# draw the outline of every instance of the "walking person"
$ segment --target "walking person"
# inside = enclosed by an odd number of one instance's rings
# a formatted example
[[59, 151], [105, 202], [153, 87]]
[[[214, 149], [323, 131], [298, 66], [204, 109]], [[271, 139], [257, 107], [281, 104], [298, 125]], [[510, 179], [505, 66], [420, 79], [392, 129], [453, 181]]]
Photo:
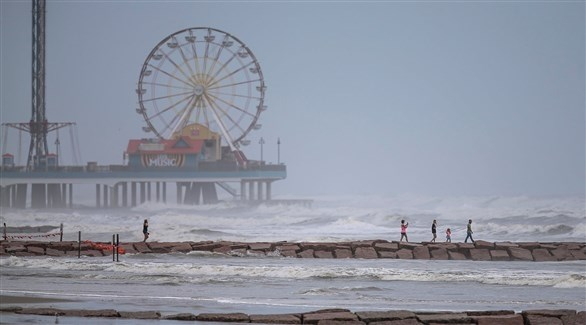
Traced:
[[437, 223], [435, 219], [434, 218], [432, 225], [431, 230], [433, 237], [430, 242], [436, 242], [437, 235], [436, 233], [436, 229]]
[[473, 242], [471, 243], [475, 243], [474, 238], [473, 240], [472, 235], [473, 233], [471, 223], [472, 225], [472, 221], [470, 218], [469, 221], [467, 225], [467, 235], [465, 239], [465, 243], [467, 242], [468, 238]]
[[143, 223], [143, 232], [144, 238], [143, 242], [147, 242], [145, 241], [149, 238], [148, 225], [149, 227], [148, 221], [146, 218]]
[[451, 242], [451, 229], [449, 228], [447, 228], [446, 233], [446, 242], [452, 243]]
[[409, 222], [405, 223], [405, 220], [401, 220], [401, 234], [400, 243], [405, 237], [405, 241], [408, 242], [407, 231], [407, 229], [409, 225]]

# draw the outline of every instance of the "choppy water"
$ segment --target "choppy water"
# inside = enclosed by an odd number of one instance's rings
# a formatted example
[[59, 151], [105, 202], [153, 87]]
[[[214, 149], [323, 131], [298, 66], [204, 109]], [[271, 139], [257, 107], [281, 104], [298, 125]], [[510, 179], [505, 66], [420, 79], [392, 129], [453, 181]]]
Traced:
[[213, 240], [254, 241], [341, 241], [361, 239], [378, 239], [399, 240], [400, 219], [410, 222], [409, 241], [428, 241], [431, 237], [430, 230], [432, 219], [438, 220], [438, 237], [442, 238], [446, 228], [451, 227], [453, 241], [464, 240], [467, 219], [473, 219], [474, 238], [492, 241], [586, 241], [586, 215], [585, 198], [545, 198], [510, 197], [426, 198], [405, 196], [397, 197], [317, 197], [312, 207], [290, 206], [261, 206], [243, 207], [231, 202], [202, 206], [182, 206], [153, 203], [130, 209], [107, 210], [85, 209], [54, 211], [17, 210], [3, 209], [1, 220], [11, 226], [24, 226], [57, 225], [65, 223], [65, 240], [77, 240], [77, 235], [80, 230], [84, 239], [108, 241], [113, 233], [119, 233], [124, 241], [142, 240], [142, 221], [146, 218], [150, 223], [151, 241], [190, 241]]
[[[123, 255], [120, 263], [113, 263], [110, 258], [26, 258], [10, 257], [0, 259], [2, 280], [0, 286], [0, 294], [63, 297], [73, 301], [53, 304], [60, 308], [112, 308], [120, 310], [158, 310], [163, 313], [242, 312], [251, 314], [266, 313], [302, 312], [324, 308], [347, 308], [354, 311], [399, 309], [422, 310], [473, 310], [559, 308], [586, 310], [586, 262], [499, 262], [332, 259], [320, 260], [271, 257], [228, 257], [210, 254]], [[320, 197], [310, 209], [298, 206], [271, 206], [241, 207], [228, 203], [211, 206], [187, 207], [153, 204], [125, 210], [78, 209], [74, 211], [2, 211], [2, 221], [12, 226], [34, 226], [65, 223], [65, 240], [77, 240], [77, 231], [82, 231], [83, 239], [108, 241], [113, 233], [119, 233], [122, 241], [141, 241], [142, 219], [149, 219], [152, 241], [232, 240], [237, 241], [341, 241], [363, 239], [379, 239], [398, 240], [400, 219], [410, 221], [409, 236], [411, 241], [429, 241], [431, 220], [437, 219], [440, 240], [446, 227], [452, 227], [454, 241], [463, 241], [467, 219], [472, 218], [475, 239], [494, 241], [586, 241], [586, 223], [584, 198], [545, 199], [525, 198], [453, 198], [449, 199], [400, 197]]]

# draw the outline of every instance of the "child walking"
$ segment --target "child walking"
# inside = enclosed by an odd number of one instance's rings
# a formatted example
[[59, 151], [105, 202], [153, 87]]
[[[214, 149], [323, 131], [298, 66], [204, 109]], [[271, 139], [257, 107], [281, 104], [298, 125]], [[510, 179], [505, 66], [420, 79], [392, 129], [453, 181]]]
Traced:
[[450, 242], [451, 244], [451, 229], [449, 228], [447, 228], [446, 233], [446, 242]]

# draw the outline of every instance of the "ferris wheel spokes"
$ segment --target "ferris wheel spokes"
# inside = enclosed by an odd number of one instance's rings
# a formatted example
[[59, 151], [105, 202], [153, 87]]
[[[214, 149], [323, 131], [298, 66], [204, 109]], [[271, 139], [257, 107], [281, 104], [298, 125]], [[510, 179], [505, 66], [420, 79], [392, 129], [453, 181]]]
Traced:
[[192, 88], [181, 87], [172, 85], [160, 84], [161, 83], [148, 82], [146, 81], [142, 84], [148, 85], [164, 87], [177, 89], [184, 90], [188, 90], [192, 92]]
[[217, 110], [215, 113], [218, 111], [223, 114], [222, 115], [222, 116], [226, 116], [227, 119], [231, 121], [234, 126], [235, 127], [240, 128], [240, 131], [245, 131], [239, 127], [237, 122], [223, 109], [214, 101], [210, 101], [208, 98], [208, 100], [212, 108], [212, 110]]
[[[208, 93], [213, 93], [219, 96], [220, 95], [236, 97], [243, 98], [258, 100], [259, 100], [262, 98], [253, 96], [236, 94], [225, 93], [216, 91], [212, 92], [211, 91]], [[220, 88], [222, 87], [217, 87]]]
[[261, 79], [257, 79], [255, 80], [249, 80], [236, 83], [221, 85], [222, 86], [210, 87], [208, 88], [209, 90], [216, 89], [224, 88], [239, 85], [249, 83], [257, 82], [261, 81]]
[[190, 87], [193, 87], [194, 85], [183, 80], [161, 69], [150, 64], [148, 65], [154, 69], [155, 69], [172, 78]]
[[[146, 117], [147, 121], [147, 122], [152, 119], [161, 115], [174, 108], [186, 100], [190, 100], [195, 96], [190, 96], [184, 98], [170, 106], [160, 111], [157, 111], [157, 113]], [[157, 108], [158, 110], [158, 105]]]
[[232, 139], [223, 122], [218, 115], [217, 111], [213, 108], [215, 102], [211, 101], [209, 102], [212, 107], [211, 112], [219, 127], [223, 136], [226, 138], [229, 145], [232, 151], [236, 151], [235, 141]]
[[163, 130], [163, 134], [164, 133], [168, 130], [172, 130], [170, 132], [172, 135], [178, 128], [179, 130], [179, 126], [183, 126], [187, 124], [184, 119], [180, 118], [181, 115], [185, 116], [185, 115], [188, 110], [189, 104], [193, 98], [192, 96], [190, 100], [182, 110], [183, 114], [175, 114], [170, 122], [168, 123], [167, 124]]
[[231, 107], [241, 112], [250, 116], [251, 117], [255, 116], [254, 115], [246, 111], [241, 108], [218, 97], [211, 95], [213, 94], [208, 94], [208, 96], [212, 97], [218, 100], [219, 101], [224, 103], [230, 107]]
[[196, 102], [198, 101], [198, 97], [196, 96], [191, 96], [191, 98], [183, 109], [182, 114], [178, 114], [175, 116], [181, 116], [178, 121], [177, 123], [170, 123], [170, 125], [174, 125], [174, 126], [171, 130], [171, 134], [176, 134], [177, 130], [181, 129], [187, 125], [189, 124], [189, 118], [192, 112]]
[[171, 98], [179, 96], [183, 96], [185, 95], [192, 94], [192, 92], [183, 92], [185, 93], [180, 93], [163, 96], [152, 98], [144, 100], [144, 102], [156, 101], [158, 100]]
[[[206, 73], [207, 76], [211, 76], [219, 59], [221, 53], [224, 48], [223, 46], [220, 46], [217, 51], [216, 56], [214, 59], [210, 68]], [[213, 77], [209, 78], [213, 80]], [[221, 70], [222, 69], [218, 70], [221, 71]]]
[[248, 65], [243, 66], [227, 75], [226, 75], [221, 78], [217, 80], [214, 80], [209, 86], [209, 87], [213, 86], [218, 83], [228, 78], [245, 69], [252, 64], [256, 62], [252, 61], [247, 64]]
[[[191, 64], [189, 64], [189, 60], [185, 55], [184, 51], [183, 50], [183, 46], [179, 46], [179, 50], [184, 63], [188, 68], [191, 75], [191, 76], [196, 75], [197, 75], [192, 69]], [[190, 36], [186, 36], [186, 40], [188, 37]], [[191, 79], [191, 77], [187, 77], [190, 79]], [[195, 38], [194, 39], [195, 41]]]
[[189, 83], [192, 87], [196, 85], [192, 83], [192, 81], [191, 76], [187, 75], [183, 69], [171, 58], [170, 58], [166, 52], [163, 52], [164, 55], [173, 66], [189, 81]]

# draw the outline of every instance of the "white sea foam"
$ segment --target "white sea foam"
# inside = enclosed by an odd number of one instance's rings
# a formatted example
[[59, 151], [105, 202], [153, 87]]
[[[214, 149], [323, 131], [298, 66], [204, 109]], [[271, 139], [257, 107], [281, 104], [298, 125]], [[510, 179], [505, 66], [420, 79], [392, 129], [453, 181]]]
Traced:
[[[564, 288], [586, 288], [586, 275], [572, 270], [557, 270], [547, 267], [541, 269], [516, 262], [520, 268], [489, 268], [484, 264], [478, 267], [469, 264], [447, 264], [436, 269], [424, 264], [395, 261], [391, 264], [381, 263], [372, 267], [368, 267], [339, 263], [331, 265], [317, 265], [302, 263], [288, 264], [272, 263], [270, 259], [261, 259], [254, 263], [225, 263], [226, 259], [212, 259], [213, 263], [198, 262], [194, 263], [186, 261], [187, 257], [169, 261], [127, 261], [113, 264], [107, 259], [87, 259], [82, 262], [76, 259], [60, 258], [51, 258], [35, 259], [15, 257], [0, 258], [0, 267], [9, 269], [67, 271], [69, 276], [98, 279], [117, 278], [121, 277], [134, 281], [168, 284], [179, 283], [199, 283], [209, 281], [239, 282], [262, 281], [268, 278], [285, 280], [320, 279], [377, 279], [383, 281], [446, 282], [475, 282], [493, 285], [520, 286], [542, 286]], [[576, 269], [584, 268], [584, 263], [576, 262]], [[470, 269], [461, 269], [462, 265]], [[526, 268], [531, 268], [530, 273]]]
[[130, 209], [80, 209], [71, 211], [47, 211], [5, 209], [0, 219], [10, 226], [26, 226], [55, 225], [65, 223], [65, 240], [76, 240], [78, 231], [82, 232], [83, 239], [108, 241], [113, 233], [121, 234], [122, 241], [136, 241], [142, 239], [142, 219], [149, 219], [151, 240], [158, 241], [190, 241], [213, 240], [256, 241], [319, 241], [373, 239], [398, 240], [400, 219], [405, 219], [410, 223], [409, 236], [410, 241], [427, 241], [431, 238], [430, 229], [431, 221], [437, 219], [441, 239], [446, 228], [451, 227], [454, 242], [464, 239], [467, 220], [473, 218], [474, 238], [492, 241], [586, 241], [586, 211], [584, 198], [479, 197], [431, 198], [412, 196], [384, 197], [370, 196], [353, 196], [348, 197], [315, 197], [313, 207], [278, 205], [239, 206], [234, 202], [223, 202], [215, 205], [181, 206], [173, 204], [149, 203]]

